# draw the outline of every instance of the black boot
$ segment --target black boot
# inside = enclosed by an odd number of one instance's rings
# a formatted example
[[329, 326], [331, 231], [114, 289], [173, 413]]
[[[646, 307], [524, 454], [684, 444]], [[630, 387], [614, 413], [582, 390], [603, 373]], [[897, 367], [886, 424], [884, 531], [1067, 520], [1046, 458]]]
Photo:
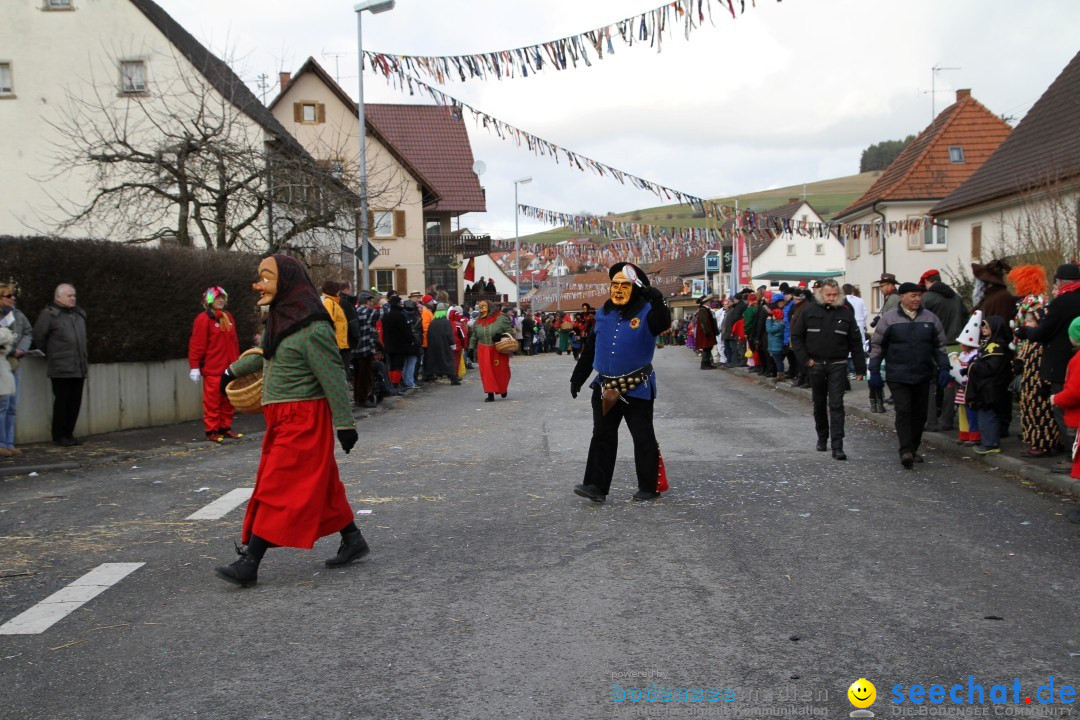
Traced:
[[218, 576], [227, 581], [246, 588], [255, 586], [257, 582], [257, 573], [261, 558], [256, 558], [245, 548], [238, 546], [236, 549], [241, 558], [228, 565], [216, 567], [215, 571]]
[[837, 460], [846, 460], [847, 457], [843, 450], [843, 443], [842, 439], [832, 440], [832, 457]]
[[336, 556], [325, 560], [325, 565], [329, 567], [336, 567], [348, 564], [367, 555], [370, 550], [369, 545], [363, 537], [359, 529], [344, 535], [343, 536]]
[[484, 402], [494, 402], [494, 393], [487, 393], [487, 394], [486, 398]]
[[817, 451], [828, 451], [828, 439], [824, 437], [819, 437], [817, 441], [816, 448]]

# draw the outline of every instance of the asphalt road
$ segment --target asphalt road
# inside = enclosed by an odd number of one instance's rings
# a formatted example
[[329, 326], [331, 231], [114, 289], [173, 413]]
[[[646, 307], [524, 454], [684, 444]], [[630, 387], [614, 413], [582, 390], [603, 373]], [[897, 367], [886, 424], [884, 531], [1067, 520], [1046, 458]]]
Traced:
[[[273, 549], [262, 564], [259, 587], [242, 591], [215, 578], [212, 566], [230, 561], [244, 506], [217, 520], [184, 520], [214, 499], [253, 481], [259, 447], [243, 443], [216, 453], [177, 453], [139, 463], [0, 481], [0, 625], [104, 563], [146, 563], [37, 635], [0, 635], [0, 718], [614, 718], [646, 715], [751, 717], [788, 710], [801, 716], [847, 717], [847, 686], [862, 676], [876, 684], [878, 717], [953, 707], [891, 703], [893, 685], [954, 683], [1007, 684], [1021, 682], [1020, 706], [982, 706], [987, 713], [1045, 711], [1034, 694], [1039, 684], [1080, 685], [1080, 531], [1062, 516], [1072, 501], [930, 450], [925, 464], [906, 472], [898, 463], [893, 436], [863, 420], [849, 420], [844, 463], [816, 451], [808, 404], [720, 371], [702, 372], [690, 351], [669, 347], [656, 355], [660, 386], [655, 423], [673, 489], [656, 503], [633, 503], [632, 451], [626, 430], [610, 501], [598, 506], [570, 492], [581, 478], [591, 425], [588, 399], [568, 397], [571, 359], [554, 356], [514, 359], [510, 397], [487, 405], [474, 375], [460, 388], [439, 384], [360, 424], [361, 441], [349, 457], [337, 452], [343, 478], [373, 553], [359, 564], [330, 572], [321, 562], [336, 551], [337, 536], [319, 541], [314, 551]], [[653, 686], [688, 692], [680, 702], [633, 701], [634, 689]]]

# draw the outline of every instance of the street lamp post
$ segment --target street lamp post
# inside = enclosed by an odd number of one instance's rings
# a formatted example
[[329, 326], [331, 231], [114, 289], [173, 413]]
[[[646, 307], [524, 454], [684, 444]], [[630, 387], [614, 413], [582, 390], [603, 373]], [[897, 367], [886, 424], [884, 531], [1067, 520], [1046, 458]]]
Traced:
[[521, 307], [520, 296], [520, 243], [518, 227], [518, 217], [519, 213], [518, 202], [518, 185], [531, 183], [532, 177], [514, 180], [514, 186], [515, 206], [514, 210], [515, 218], [515, 274], [516, 296], [516, 307], [519, 312]]
[[360, 157], [360, 208], [358, 248], [360, 252], [365, 287], [361, 288], [357, 280], [356, 257], [352, 262], [353, 267], [354, 291], [358, 293], [367, 287], [369, 280], [368, 203], [367, 193], [366, 138], [363, 77], [364, 61], [362, 45], [362, 12], [367, 10], [375, 14], [391, 10], [395, 7], [396, 0], [364, 0], [353, 5], [357, 20], [358, 71], [358, 130]]

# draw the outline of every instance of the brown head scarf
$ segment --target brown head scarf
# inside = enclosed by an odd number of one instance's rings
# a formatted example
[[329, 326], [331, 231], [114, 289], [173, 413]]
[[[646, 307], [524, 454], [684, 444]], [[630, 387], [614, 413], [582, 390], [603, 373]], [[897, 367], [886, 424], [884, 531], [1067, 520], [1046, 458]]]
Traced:
[[326, 310], [319, 293], [314, 286], [305, 268], [295, 259], [289, 256], [278, 254], [273, 256], [278, 266], [277, 292], [270, 308], [263, 339], [263, 352], [265, 358], [272, 358], [280, 342], [290, 335], [317, 321], [325, 321], [332, 324], [332, 320]]

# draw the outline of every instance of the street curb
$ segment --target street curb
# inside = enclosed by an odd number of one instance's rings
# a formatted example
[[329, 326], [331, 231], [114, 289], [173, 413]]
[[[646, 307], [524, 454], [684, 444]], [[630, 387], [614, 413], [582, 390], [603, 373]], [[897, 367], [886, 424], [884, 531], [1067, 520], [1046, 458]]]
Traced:
[[[1080, 481], [1074, 480], [1068, 475], [1054, 473], [1020, 459], [1002, 454], [984, 456], [962, 446], [957, 446], [950, 436], [936, 432], [924, 432], [924, 440], [939, 451], [951, 455], [965, 457], [982, 463], [990, 467], [1003, 470], [1020, 476], [1045, 489], [1069, 494], [1080, 499]], [[812, 401], [811, 391], [803, 388], [796, 388], [785, 383], [774, 383], [767, 379], [752, 377], [745, 373], [739, 373], [734, 376], [764, 387], [767, 387], [787, 395], [800, 398], [808, 402]], [[855, 415], [890, 429], [894, 426], [891, 413], [884, 414], [872, 413], [865, 409], [846, 405], [845, 412], [849, 415]], [[737, 371], [727, 370], [732, 373]]]
[[[219, 444], [203, 441], [139, 450], [100, 457], [78, 462], [66, 462], [19, 466], [0, 468], [0, 478], [8, 478], [29, 475], [33, 473], [43, 474], [48, 472], [84, 469], [139, 460], [151, 459], [181, 451], [208, 451], [242, 443], [261, 441], [266, 431], [245, 434], [242, 438]], [[400, 397], [386, 398], [374, 408], [354, 408], [353, 417], [358, 421], [386, 412], [390, 409], [387, 402], [395, 406]]]

